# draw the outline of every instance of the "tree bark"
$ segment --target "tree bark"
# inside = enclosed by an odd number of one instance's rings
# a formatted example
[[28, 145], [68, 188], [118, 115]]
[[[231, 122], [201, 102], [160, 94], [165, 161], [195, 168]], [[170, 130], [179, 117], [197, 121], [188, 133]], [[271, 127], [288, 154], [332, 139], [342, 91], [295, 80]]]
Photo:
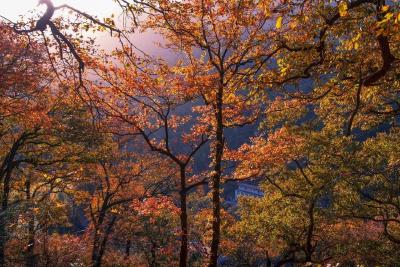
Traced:
[[29, 267], [34, 267], [36, 266], [35, 247], [35, 232], [34, 217], [30, 218], [30, 219], [28, 227], [28, 245], [26, 253], [26, 266]]
[[[98, 226], [95, 226], [93, 241], [92, 256], [92, 264], [93, 266], [97, 266], [98, 262], [99, 255], [100, 239], [100, 230]], [[101, 266], [101, 263], [100, 264]]]
[[116, 216], [113, 216], [113, 217], [108, 224], [103, 237], [102, 240], [101, 244], [97, 247], [98, 249], [93, 255], [93, 267], [101, 267], [102, 265], [102, 261], [106, 248], [109, 236], [111, 233], [113, 227], [116, 220]]
[[307, 262], [311, 262], [313, 251], [314, 253], [314, 248], [312, 244], [312, 240], [314, 232], [315, 222], [314, 213], [315, 205], [315, 201], [314, 198], [310, 204], [308, 211], [309, 221], [310, 219], [309, 224], [307, 230], [307, 235], [306, 239], [305, 252], [306, 255], [305, 260]]
[[31, 192], [30, 188], [31, 186], [29, 177], [27, 177], [26, 186], [26, 199], [28, 206], [27, 213], [29, 217], [28, 228], [28, 242], [27, 246], [25, 263], [27, 267], [34, 267], [36, 266], [35, 257], [35, 217], [33, 213], [33, 210], [29, 209], [31, 208]]
[[272, 267], [272, 263], [271, 259], [269, 255], [269, 251], [267, 249], [266, 254], [266, 267]]
[[5, 247], [7, 239], [7, 216], [9, 199], [10, 187], [11, 171], [9, 168], [4, 178], [3, 185], [3, 190], [1, 207], [0, 216], [0, 267], [6, 266], [5, 265]]
[[130, 239], [129, 238], [126, 242], [125, 249], [125, 259], [128, 259], [130, 257], [130, 253], [131, 245], [132, 243]]
[[181, 187], [180, 200], [180, 212], [181, 234], [181, 239], [180, 258], [180, 262], [179, 266], [182, 267], [186, 267], [187, 265], [188, 251], [188, 226], [187, 211], [186, 178], [185, 167], [181, 165], [180, 170]]
[[220, 226], [221, 222], [220, 213], [220, 183], [222, 172], [222, 160], [224, 145], [223, 122], [223, 85], [222, 81], [219, 87], [217, 96], [215, 116], [216, 116], [216, 140], [214, 161], [214, 173], [212, 177], [212, 197], [213, 211], [212, 234], [212, 238], [210, 258], [209, 267], [217, 267], [218, 254], [220, 238]]
[[0, 180], [3, 184], [3, 191], [1, 195], [0, 225], [0, 267], [5, 266], [5, 247], [7, 239], [7, 216], [9, 200], [9, 196], [11, 188], [11, 177], [13, 170], [19, 165], [13, 161], [16, 156], [18, 151], [24, 144], [27, 138], [32, 137], [32, 134], [24, 132], [15, 142], [7, 155], [4, 159], [0, 168]]
[[100, 212], [99, 216], [95, 225], [93, 241], [92, 256], [92, 265], [95, 266], [101, 266], [101, 261], [100, 263], [98, 262], [99, 256], [100, 246], [101, 232], [101, 228], [103, 224], [105, 216], [105, 210], [104, 205]]
[[150, 267], [157, 267], [156, 251], [156, 244], [153, 242], [151, 242], [151, 258]]

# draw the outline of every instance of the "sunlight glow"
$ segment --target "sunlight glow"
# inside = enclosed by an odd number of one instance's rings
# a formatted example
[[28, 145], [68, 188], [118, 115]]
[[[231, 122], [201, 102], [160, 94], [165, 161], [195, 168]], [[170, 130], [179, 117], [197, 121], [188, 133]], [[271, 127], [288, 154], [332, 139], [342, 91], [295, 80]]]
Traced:
[[[116, 14], [117, 19], [120, 18], [121, 10], [119, 6], [112, 0], [53, 0], [54, 5], [58, 6], [63, 4], [67, 4], [89, 14], [98, 17], [101, 21], [103, 17], [108, 17], [112, 14]], [[26, 20], [31, 17], [43, 14], [46, 9], [45, 5], [38, 6], [39, 0], [12, 0], [7, 2], [7, 4], [3, 5], [0, 11], [0, 15], [15, 22], [19, 20], [21, 16]], [[150, 54], [160, 56], [165, 56], [165, 51], [160, 50], [154, 42], [161, 42], [162, 40], [159, 35], [149, 32], [143, 33], [136, 33], [130, 37], [132, 37], [131, 41], [133, 41], [137, 47]], [[111, 49], [120, 44], [115, 39], [111, 38], [108, 32], [96, 33], [97, 40], [105, 49]], [[58, 10], [55, 16], [59, 16], [65, 14], [67, 14], [68, 10], [62, 11], [63, 10]]]
[[[86, 12], [96, 15], [100, 17], [105, 17], [110, 15], [114, 12], [119, 12], [118, 8], [115, 3], [111, 0], [52, 0], [56, 6], [63, 4], [67, 4]], [[45, 6], [37, 6], [39, 0], [16, 0], [12, 1], [7, 1], [7, 4], [2, 5], [2, 8], [0, 12], [0, 15], [4, 16], [14, 21], [18, 20], [19, 16], [30, 16], [29, 11], [33, 10], [36, 12], [41, 13], [45, 10]]]

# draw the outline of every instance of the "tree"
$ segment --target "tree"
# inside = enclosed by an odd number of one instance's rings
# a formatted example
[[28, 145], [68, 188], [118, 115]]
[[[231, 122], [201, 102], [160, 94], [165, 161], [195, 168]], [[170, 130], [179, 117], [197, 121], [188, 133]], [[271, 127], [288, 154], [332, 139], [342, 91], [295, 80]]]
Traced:
[[[358, 218], [369, 218], [373, 221], [381, 218], [382, 227], [387, 228], [388, 221], [383, 219], [385, 212], [379, 212], [374, 208], [375, 204], [386, 206], [394, 201], [395, 189], [397, 153], [390, 140], [396, 135], [398, 120], [398, 41], [398, 5], [383, 1], [353, 1], [334, 4], [324, 2], [304, 3], [301, 16], [286, 16], [279, 32], [279, 38], [286, 48], [277, 56], [279, 68], [275, 75], [280, 78], [274, 83], [280, 96], [273, 100], [267, 111], [271, 118], [266, 123], [270, 128], [281, 123], [301, 125], [301, 128], [310, 130], [312, 135], [320, 133], [320, 139], [317, 143], [320, 148], [319, 158], [329, 158], [329, 163], [336, 162], [334, 169], [341, 170], [333, 178], [337, 180], [336, 199], [341, 201], [336, 201], [340, 216]], [[316, 160], [313, 164], [308, 156], [305, 166], [317, 165], [321, 168], [326, 168]], [[375, 154], [377, 146], [386, 153]], [[388, 186], [383, 180], [390, 181]], [[381, 199], [381, 194], [385, 195], [385, 199]], [[372, 213], [366, 216], [367, 210]], [[308, 87], [306, 81], [312, 83]]]
[[[159, 31], [167, 41], [167, 47], [184, 55], [185, 59], [187, 72], [194, 81], [194, 85], [199, 88], [204, 106], [206, 123], [211, 126], [213, 170], [210, 178], [213, 194], [213, 236], [211, 244], [210, 266], [217, 266], [217, 261], [220, 236], [220, 200], [221, 178], [223, 174], [223, 158], [226, 142], [223, 129], [240, 126], [254, 122], [259, 110], [253, 101], [253, 97], [260, 85], [260, 71], [263, 67], [267, 68], [273, 57], [282, 47], [275, 42], [274, 24], [279, 10], [285, 6], [280, 3], [270, 3], [251, 1], [185, 1], [181, 2], [171, 1], [119, 1], [129, 12], [143, 11], [149, 14], [144, 27]], [[201, 55], [196, 57], [197, 50]]]
[[[196, 187], [206, 183], [206, 177], [200, 177], [192, 180], [191, 165], [196, 155], [208, 141], [207, 127], [200, 125], [196, 116], [199, 112], [193, 107], [193, 112], [186, 114], [183, 109], [190, 108], [190, 102], [198, 93], [195, 88], [190, 88], [191, 84], [184, 80], [185, 74], [179, 72], [179, 66], [175, 68], [169, 67], [161, 62], [153, 68], [147, 67], [143, 71], [138, 69], [136, 65], [131, 65], [132, 61], [138, 61], [123, 50], [117, 53], [117, 58], [123, 67], [118, 68], [97, 63], [92, 65], [103, 82], [96, 85], [97, 91], [92, 93], [97, 96], [98, 105], [111, 122], [112, 127], [110, 131], [119, 136], [132, 137], [139, 136], [150, 150], [167, 159], [173, 164], [178, 177], [178, 189], [180, 205], [181, 240], [180, 261], [181, 267], [186, 265], [188, 254], [188, 240], [189, 230], [187, 214], [187, 194]], [[175, 180], [170, 182], [175, 186]]]
[[175, 205], [170, 197], [160, 196], [146, 198], [142, 201], [137, 201], [132, 204], [135, 215], [131, 223], [130, 227], [134, 227], [134, 234], [136, 238], [133, 245], [136, 246], [137, 250], [145, 255], [146, 260], [151, 267], [162, 266], [176, 266], [178, 263], [178, 247], [176, 244], [176, 238], [179, 238], [179, 215], [180, 209]]
[[[18, 38], [8, 30], [5, 26], [1, 25], [1, 29], [4, 37], [1, 42], [1, 64], [2, 68], [0, 77], [1, 81], [1, 135], [2, 142], [0, 178], [1, 184], [1, 201], [0, 226], [0, 267], [5, 264], [5, 257], [4, 253], [6, 240], [7, 219], [10, 203], [10, 195], [13, 171], [25, 160], [19, 158], [18, 154], [23, 150], [27, 143], [33, 140], [37, 137], [39, 129], [35, 125], [35, 116], [42, 112], [40, 105], [37, 100], [38, 94], [43, 87], [40, 83], [45, 74], [45, 67], [42, 63], [42, 55], [34, 50], [37, 44], [30, 44], [22, 38]], [[24, 117], [29, 113], [33, 114], [32, 121], [23, 121]], [[21, 81], [21, 76], [26, 78]], [[26, 62], [25, 66], [21, 62]]]
[[[82, 30], [88, 31], [90, 28], [94, 28], [94, 25], [98, 26], [97, 30], [102, 31], [109, 30], [113, 36], [113, 32], [118, 33], [119, 38], [124, 37], [123, 33], [115, 27], [115, 23], [113, 18], [106, 18], [103, 23], [97, 18], [79, 10], [69, 5], [65, 4], [59, 6], [55, 6], [52, 0], [39, 0], [38, 5], [46, 4], [46, 12], [36, 21], [31, 19], [28, 23], [22, 22], [15, 23], [3, 16], [0, 17], [8, 23], [10, 28], [17, 34], [22, 35], [30, 35], [33, 33], [37, 33], [41, 34], [44, 40], [44, 44], [41, 48], [47, 51], [50, 61], [53, 61], [54, 58], [58, 56], [60, 60], [64, 60], [64, 51], [66, 47], [68, 52], [78, 64], [77, 75], [73, 74], [73, 78], [78, 80], [76, 87], [76, 91], [84, 87], [83, 74], [85, 66], [85, 63], [83, 58], [85, 54], [80, 51], [80, 47], [77, 47], [77, 43], [84, 44], [83, 40], [80, 42], [76, 42], [71, 34], [62, 33], [63, 30], [68, 29], [73, 25], [67, 18], [64, 18], [66, 22], [58, 20], [58, 21], [53, 17], [58, 10], [68, 10], [72, 15], [72, 13], [76, 14], [77, 18], [82, 19], [84, 22], [81, 29], [79, 24], [75, 24], [72, 28], [72, 32], [76, 33]], [[53, 38], [54, 42], [49, 43], [45, 35], [46, 28], [50, 28], [51, 34]], [[58, 53], [51, 53], [51, 48], [56, 47], [58, 48]], [[21, 26], [25, 26], [27, 24], [32, 26], [28, 29], [20, 29]], [[54, 73], [60, 71], [55, 68], [53, 62], [51, 62]], [[89, 49], [94, 44], [94, 40], [89, 40]], [[83, 35], [81, 35], [80, 39], [83, 39]], [[69, 64], [68, 60], [65, 61]]]
[[[209, 266], [217, 266], [219, 258], [232, 266], [265, 264], [269, 266], [327, 264], [396, 266], [400, 241], [399, 169], [400, 152], [398, 148], [400, 103], [399, 98], [400, 9], [396, 2], [383, 0], [315, 1], [147, 0], [116, 0], [133, 24], [123, 24], [123, 31], [117, 28], [113, 16], [102, 21], [68, 5], [56, 6], [49, 0], [40, 0], [48, 7], [44, 15], [24, 22], [1, 24], [0, 59], [0, 266], [23, 264], [27, 266], [46, 265], [176, 265], [178, 260], [176, 240], [180, 241], [179, 266], [201, 264], [198, 257], [207, 258]], [[232, 206], [227, 214], [221, 207], [221, 189], [226, 181], [244, 181], [257, 180], [265, 195], [260, 198], [241, 197], [237, 208]], [[128, 38], [135, 30], [154, 31], [162, 36], [165, 48], [177, 58], [173, 63], [153, 58], [138, 50]], [[83, 36], [86, 31], [111, 30], [121, 47], [108, 54], [96, 51], [93, 38]], [[60, 233], [71, 230], [69, 214], [77, 205], [86, 210], [89, 225], [82, 236]], [[230, 134], [236, 128], [251, 125], [260, 127], [250, 140]], [[74, 16], [56, 17], [60, 9], [70, 10]], [[92, 73], [83, 77], [84, 67]]]
[[[23, 250], [26, 255], [26, 266], [34, 266], [37, 261], [35, 254], [35, 242], [37, 232], [63, 223], [62, 218], [66, 218], [67, 210], [56, 196], [62, 193], [67, 194], [71, 191], [79, 173], [78, 158], [84, 154], [96, 140], [92, 134], [88, 110], [80, 105], [73, 96], [66, 95], [54, 82], [54, 76], [47, 71], [48, 66], [42, 51], [42, 46], [33, 41], [15, 34], [7, 27], [2, 28], [4, 35], [1, 44], [2, 61], [1, 90], [1, 100], [2, 104], [0, 112], [1, 124], [1, 143], [0, 150], [1, 168], [0, 172], [2, 209], [1, 207], [0, 226], [1, 237], [0, 244], [0, 264], [5, 265], [5, 250], [9, 229], [16, 231], [15, 224], [18, 220], [24, 221], [18, 225], [27, 231], [26, 245]], [[51, 219], [52, 215], [58, 217], [59, 221]]]
[[123, 211], [130, 208], [131, 203], [152, 195], [156, 189], [152, 186], [159, 181], [156, 181], [153, 176], [147, 183], [145, 177], [153, 174], [151, 170], [154, 166], [154, 162], [143, 156], [140, 157], [134, 153], [120, 151], [121, 147], [117, 146], [111, 142], [104, 149], [94, 152], [99, 156], [95, 157], [95, 161], [87, 165], [87, 172], [84, 176], [89, 187], [93, 187], [93, 192], [89, 194], [86, 198], [80, 199], [83, 204], [88, 203], [88, 216], [90, 220], [90, 224], [89, 229], [92, 236], [92, 240], [91, 265], [101, 267], [106, 250], [118, 221], [129, 219], [124, 216], [131, 216]]
[[[236, 172], [239, 178], [262, 175], [268, 185], [265, 198], [273, 200], [276, 193], [299, 199], [304, 198], [304, 192], [309, 196], [304, 199], [324, 198], [328, 206], [319, 209], [320, 200], [297, 206], [296, 201], [285, 203], [280, 209], [288, 208], [298, 212], [303, 207], [316, 207], [321, 213], [316, 214], [323, 221], [338, 223], [349, 220], [355, 225], [360, 218], [381, 222], [381, 227], [373, 227], [380, 234], [387, 228], [390, 236], [396, 235], [396, 220], [388, 219], [387, 205], [392, 205], [396, 198], [395, 188], [397, 153], [390, 140], [396, 135], [398, 86], [397, 72], [398, 56], [398, 18], [398, 6], [379, 1], [360, 1], [332, 3], [319, 1], [292, 3], [291, 11], [283, 14], [277, 22], [277, 41], [285, 48], [276, 53], [277, 66], [275, 70], [269, 68], [261, 75], [274, 92], [269, 99], [265, 98], [267, 115], [263, 123], [263, 136], [254, 139], [252, 145], [243, 147], [241, 151], [248, 154], [243, 157], [232, 156], [242, 162]], [[296, 135], [282, 139], [287, 141], [299, 134], [303, 137], [294, 143], [274, 142], [276, 133], [273, 129], [287, 129], [295, 129]], [[302, 153], [294, 157], [291, 153], [296, 152], [298, 143], [302, 144]], [[308, 250], [306, 241], [303, 247], [305, 257], [314, 249]], [[273, 203], [283, 203], [280, 198]], [[270, 216], [272, 221], [275, 215], [274, 211]], [[382, 153], [376, 154], [377, 146]], [[380, 264], [386, 262], [379, 257]], [[367, 223], [360, 227], [368, 228]], [[270, 231], [279, 228], [275, 225]]]
[[[255, 138], [251, 145], [243, 146], [240, 151], [232, 156], [240, 162], [235, 174], [239, 179], [251, 176], [263, 178], [262, 188], [265, 195], [262, 199], [243, 198], [239, 205], [240, 221], [232, 228], [229, 240], [254, 239], [253, 250], [260, 251], [258, 255], [237, 254], [239, 248], [233, 244], [228, 251], [237, 256], [246, 256], [248, 260], [265, 260], [277, 267], [288, 263], [304, 264], [308, 263], [319, 264], [343, 262], [352, 262], [356, 264], [383, 264], [387, 262], [380, 250], [391, 250], [395, 247], [382, 240], [384, 230], [377, 217], [375, 221], [361, 221], [356, 219], [362, 202], [360, 192], [351, 188], [359, 179], [353, 167], [361, 165], [350, 148], [356, 147], [351, 139], [336, 138], [331, 131], [312, 131], [295, 126], [291, 129], [286, 126], [269, 135], [267, 141], [262, 137]], [[366, 210], [374, 210], [370, 200], [364, 198]], [[363, 162], [368, 162], [365, 158], [359, 159]], [[368, 188], [362, 185], [362, 191]], [[368, 249], [368, 256], [363, 252]], [[364, 191], [364, 194], [375, 192]], [[385, 166], [380, 161], [379, 166]], [[243, 241], [236, 243], [243, 245]], [[359, 218], [369, 219], [361, 216]]]

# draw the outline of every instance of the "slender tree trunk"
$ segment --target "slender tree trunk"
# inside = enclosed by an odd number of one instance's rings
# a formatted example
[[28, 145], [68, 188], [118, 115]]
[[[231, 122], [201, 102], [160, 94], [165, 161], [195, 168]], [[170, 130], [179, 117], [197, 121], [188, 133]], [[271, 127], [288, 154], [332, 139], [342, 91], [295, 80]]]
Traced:
[[12, 170], [8, 169], [3, 182], [3, 190], [1, 207], [0, 216], [0, 267], [6, 266], [5, 265], [5, 247], [7, 239], [7, 216], [9, 199], [10, 187], [11, 171]]
[[126, 242], [125, 249], [125, 259], [128, 259], [130, 257], [130, 253], [131, 245], [132, 243], [130, 239], [129, 238]]
[[95, 267], [99, 258], [100, 245], [101, 233], [101, 228], [103, 224], [105, 216], [105, 210], [104, 205], [101, 210], [97, 219], [97, 222], [95, 223], [96, 218], [95, 217], [91, 218], [93, 219], [93, 222], [95, 225], [93, 240], [92, 257], [92, 265]]
[[313, 251], [314, 249], [312, 244], [312, 240], [314, 232], [315, 223], [314, 212], [315, 204], [315, 200], [312, 200], [312, 201], [308, 210], [308, 214], [309, 218], [310, 221], [308, 226], [307, 233], [306, 244], [305, 249], [306, 259], [305, 257], [306, 262], [311, 262]]
[[0, 217], [0, 266], [3, 267], [5, 264], [5, 249], [4, 244], [5, 246], [6, 238], [5, 223], [4, 214], [1, 214]]
[[100, 234], [100, 229], [97, 227], [95, 227], [93, 240], [92, 257], [92, 265], [95, 266], [96, 266], [99, 252]]
[[28, 226], [28, 241], [25, 261], [26, 267], [34, 267], [36, 266], [35, 261], [35, 217], [32, 210], [30, 209], [32, 204], [31, 201], [31, 186], [30, 179], [31, 178], [27, 177], [26, 186], [26, 199], [28, 206], [26, 213], [27, 213], [29, 217]]
[[180, 262], [179, 266], [182, 267], [186, 267], [187, 265], [188, 253], [188, 238], [187, 205], [186, 184], [186, 178], [185, 167], [181, 166], [180, 169], [181, 186], [180, 201], [180, 212], [181, 234], [181, 239], [180, 258]]
[[25, 132], [14, 142], [11, 149], [3, 161], [0, 167], [0, 180], [3, 184], [3, 191], [1, 195], [0, 225], [0, 267], [5, 266], [5, 247], [7, 239], [7, 221], [9, 201], [9, 196], [11, 189], [11, 178], [13, 170], [18, 166], [14, 161], [19, 149], [24, 145], [25, 141], [29, 138], [34, 136], [34, 134]]
[[101, 267], [102, 265], [102, 260], [106, 249], [107, 243], [113, 227], [116, 220], [116, 216], [113, 216], [113, 217], [109, 223], [108, 222], [107, 228], [104, 234], [101, 244], [100, 243], [97, 252], [93, 255], [95, 256], [93, 259], [93, 266], [96, 267]]
[[222, 82], [218, 90], [215, 116], [216, 114], [216, 145], [215, 143], [214, 173], [212, 177], [212, 197], [213, 211], [212, 234], [212, 238], [210, 258], [209, 267], [217, 267], [218, 254], [220, 238], [220, 226], [221, 222], [220, 213], [220, 183], [222, 172], [222, 159], [224, 147], [223, 122], [223, 87]]
[[47, 221], [46, 223], [46, 227], [44, 232], [43, 247], [43, 253], [45, 265], [43, 266], [48, 267], [50, 264], [50, 260], [48, 246], [48, 232]]
[[156, 254], [156, 244], [153, 242], [151, 242], [151, 258], [150, 267], [157, 267]]
[[272, 262], [269, 255], [269, 251], [267, 249], [266, 254], [266, 267], [272, 267]]
[[30, 218], [28, 229], [28, 236], [29, 234], [28, 241], [28, 245], [26, 253], [26, 267], [34, 267], [36, 266], [35, 251], [35, 231], [34, 218], [32, 215], [32, 218]]
[[6, 217], [5, 219], [6, 213], [5, 215], [6, 210], [3, 209], [3, 206], [1, 211], [0, 218], [0, 267], [3, 267], [5, 264], [5, 252], [6, 234]]
[[0, 180], [3, 184], [3, 191], [1, 195], [0, 225], [0, 267], [5, 266], [5, 247], [7, 239], [7, 217], [10, 189], [11, 191], [11, 177], [13, 170], [19, 165], [14, 163], [14, 159], [17, 153], [20, 148], [31, 134], [27, 133], [23, 133], [14, 143], [10, 151], [5, 158], [2, 163], [0, 167]]

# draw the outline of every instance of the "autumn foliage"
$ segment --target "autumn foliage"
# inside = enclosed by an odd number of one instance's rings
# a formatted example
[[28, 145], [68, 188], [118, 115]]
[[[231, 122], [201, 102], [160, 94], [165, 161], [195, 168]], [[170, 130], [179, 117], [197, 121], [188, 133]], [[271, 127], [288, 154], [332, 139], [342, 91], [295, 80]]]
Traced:
[[[122, 14], [102, 19], [68, 5], [54, 6], [51, 0], [46, 0], [47, 12], [40, 18], [24, 18], [14, 23], [1, 15], [0, 29], [0, 266], [181, 266], [322, 266], [400, 266], [400, 129], [400, 5], [395, 1], [373, 0], [336, 1], [172, 0], [115, 0]], [[149, 32], [163, 41], [157, 45], [163, 56], [154, 57], [134, 44], [141, 35]], [[112, 50], [96, 42], [92, 34], [108, 31], [114, 43]]]

